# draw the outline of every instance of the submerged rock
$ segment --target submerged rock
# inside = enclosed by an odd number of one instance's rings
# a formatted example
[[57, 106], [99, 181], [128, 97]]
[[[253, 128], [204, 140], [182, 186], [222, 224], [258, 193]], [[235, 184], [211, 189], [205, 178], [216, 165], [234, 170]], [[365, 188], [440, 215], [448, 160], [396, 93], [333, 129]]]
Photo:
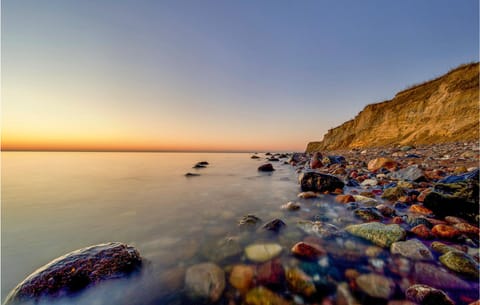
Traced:
[[280, 219], [273, 219], [262, 226], [262, 228], [269, 231], [278, 232], [282, 229], [286, 227], [286, 224]]
[[271, 163], [267, 163], [265, 164], [264, 164], [259, 167], [258, 166], [258, 171], [267, 172], [271, 172], [276, 170], [274, 169], [272, 164]]
[[245, 300], [244, 299], [246, 305], [290, 305], [293, 303], [286, 300], [280, 296], [268, 289], [262, 286], [260, 286], [250, 290], [246, 295]]
[[413, 260], [432, 260], [433, 256], [429, 249], [421, 242], [417, 239], [411, 239], [409, 240], [396, 242], [392, 244], [390, 249], [392, 254], [399, 254]]
[[58, 297], [70, 294], [105, 280], [120, 278], [136, 270], [141, 266], [142, 260], [138, 252], [134, 247], [118, 242], [113, 242], [88, 247], [74, 251], [54, 260], [40, 268], [30, 275], [24, 281], [17, 285], [7, 297], [4, 304], [12, 304], [26, 300], [32, 300], [36, 301], [43, 297]]
[[239, 221], [238, 226], [244, 228], [253, 228], [257, 226], [261, 220], [261, 219], [256, 216], [252, 214], [250, 214], [243, 216]]
[[396, 224], [387, 225], [380, 223], [376, 222], [367, 223], [347, 226], [345, 230], [351, 234], [368, 240], [374, 243], [379, 246], [384, 247], [390, 247], [392, 243], [401, 240], [405, 238], [406, 234], [405, 230]]
[[426, 285], [417, 284], [409, 287], [405, 293], [408, 300], [416, 303], [422, 305], [455, 305], [455, 303], [442, 291]]
[[435, 286], [435, 287], [443, 289], [458, 290], [466, 290], [471, 289], [470, 285], [465, 281], [454, 275], [440, 268], [435, 265], [423, 262], [418, 262], [414, 264], [413, 273], [413, 278], [415, 283]]
[[348, 286], [348, 283], [343, 282], [338, 285], [337, 284], [336, 299], [336, 304], [339, 305], [359, 305], [361, 304], [352, 294]]
[[185, 277], [185, 286], [188, 296], [194, 300], [208, 300], [212, 302], [215, 302], [219, 300], [225, 287], [225, 272], [219, 267], [212, 263], [202, 263], [193, 266], [187, 269]]
[[281, 206], [281, 210], [282, 209], [290, 211], [296, 211], [300, 209], [301, 207], [299, 203], [297, 202], [293, 202], [291, 201]]
[[326, 252], [323, 248], [318, 245], [304, 242], [298, 242], [293, 246], [291, 250], [293, 254], [297, 256], [305, 259], [309, 259], [311, 260], [316, 259], [320, 256], [321, 256], [327, 253]]
[[301, 186], [302, 191], [325, 192], [332, 192], [337, 189], [341, 189], [344, 187], [344, 183], [338, 178], [332, 175], [324, 174], [316, 172], [302, 172], [299, 177], [299, 181]]
[[297, 268], [287, 270], [286, 274], [286, 278], [288, 286], [292, 291], [308, 297], [316, 293], [316, 289], [314, 284], [312, 278], [305, 273], [301, 270]]
[[230, 284], [242, 293], [246, 292], [253, 286], [254, 282], [255, 272], [255, 267], [248, 265], [235, 265], [232, 270], [230, 274], [229, 281]]
[[273, 243], [266, 243], [262, 244], [252, 244], [246, 247], [245, 252], [247, 258], [254, 262], [265, 262], [277, 256], [282, 252], [282, 248], [279, 244]]
[[372, 273], [366, 274], [361, 275], [356, 278], [356, 282], [358, 286], [363, 292], [372, 297], [377, 298], [388, 299], [394, 293], [395, 289], [395, 283], [389, 278], [379, 275]]

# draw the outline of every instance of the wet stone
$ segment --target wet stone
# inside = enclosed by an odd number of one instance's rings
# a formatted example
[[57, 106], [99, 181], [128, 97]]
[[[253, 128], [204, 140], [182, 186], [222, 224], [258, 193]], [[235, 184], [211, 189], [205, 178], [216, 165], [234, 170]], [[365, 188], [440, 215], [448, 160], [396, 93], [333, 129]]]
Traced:
[[260, 243], [258, 244], [251, 244], [245, 248], [245, 253], [247, 258], [254, 262], [258, 262], [262, 263], [274, 258], [280, 254], [283, 248], [278, 244], [272, 243], [266, 243], [262, 244]]
[[471, 289], [469, 283], [451, 273], [446, 272], [437, 266], [429, 263], [422, 262], [418, 262], [414, 264], [413, 273], [413, 278], [416, 283], [420, 284], [431, 285], [437, 288], [443, 289], [456, 290], [466, 290]]
[[406, 235], [406, 231], [396, 224], [386, 225], [376, 222], [367, 223], [347, 226], [345, 230], [351, 234], [368, 240], [381, 247], [390, 247], [393, 242], [399, 241], [404, 239]]
[[358, 286], [363, 292], [372, 297], [377, 298], [387, 299], [392, 296], [395, 290], [395, 283], [389, 278], [379, 275], [372, 273], [366, 274], [361, 275], [356, 278], [356, 282]]
[[458, 273], [470, 278], [479, 279], [479, 265], [472, 257], [465, 253], [458, 251], [450, 251], [439, 257], [441, 263], [451, 270]]
[[42, 297], [58, 297], [76, 292], [90, 286], [106, 280], [120, 278], [125, 276], [141, 268], [142, 260], [138, 252], [134, 247], [118, 242], [113, 242], [92, 246], [74, 251], [56, 259], [38, 269], [15, 287], [6, 298], [5, 304], [12, 304], [16, 302], [27, 300], [38, 300]]
[[428, 227], [423, 224], [419, 224], [411, 229], [411, 232], [417, 236], [424, 239], [432, 239], [433, 237], [433, 235]]
[[398, 254], [406, 257], [413, 260], [432, 260], [433, 256], [429, 249], [421, 242], [417, 239], [411, 239], [409, 240], [396, 242], [392, 244], [390, 249], [392, 254]]
[[263, 285], [269, 287], [273, 287], [275, 288], [283, 286], [285, 278], [285, 271], [282, 264], [280, 259], [276, 258], [268, 261], [264, 263], [257, 266], [256, 271], [256, 281], [257, 285]]
[[349, 288], [348, 283], [341, 283], [337, 286], [336, 297], [336, 304], [339, 305], [360, 305], [360, 303], [352, 294]]
[[185, 277], [185, 286], [187, 293], [192, 300], [208, 300], [212, 302], [215, 302], [219, 300], [225, 288], [225, 273], [220, 267], [212, 263], [203, 263], [192, 266], [187, 269]]
[[274, 169], [272, 164], [268, 163], [267, 163], [265, 164], [264, 164], [258, 167], [258, 171], [265, 172], [271, 172], [276, 170]]
[[308, 297], [316, 293], [316, 289], [314, 284], [312, 278], [305, 273], [301, 270], [297, 268], [287, 270], [286, 275], [287, 285], [292, 291]]
[[245, 293], [254, 285], [255, 269], [253, 266], [247, 265], [235, 265], [232, 270], [230, 274], [229, 281], [230, 284], [242, 293]]
[[455, 303], [442, 291], [426, 285], [417, 284], [409, 287], [405, 292], [406, 298], [410, 301], [414, 302], [421, 305], [455, 305]]
[[243, 216], [240, 220], [238, 224], [241, 227], [254, 227], [261, 222], [261, 219], [256, 216], [252, 214], [247, 214], [249, 215]]
[[377, 209], [373, 208], [359, 208], [355, 210], [354, 211], [354, 215], [359, 218], [365, 221], [379, 221], [383, 219], [382, 215]]
[[315, 244], [303, 242], [298, 242], [293, 246], [291, 250], [293, 254], [304, 259], [308, 259], [310, 260], [317, 259], [318, 257], [326, 254], [325, 250], [320, 246]]
[[287, 226], [281, 219], [273, 219], [262, 226], [262, 228], [268, 231], [270, 231], [278, 233], [279, 231]]
[[343, 189], [344, 183], [340, 179], [335, 176], [316, 172], [302, 172], [299, 176], [299, 181], [301, 186], [301, 190], [305, 192], [306, 191], [321, 192], [321, 193], [326, 192], [333, 192], [336, 188]]
[[250, 290], [246, 295], [245, 300], [245, 304], [248, 305], [292, 305], [292, 302], [286, 300], [277, 294], [266, 288], [262, 286], [260, 286]]
[[399, 199], [401, 197], [406, 195], [407, 193], [405, 189], [397, 186], [398, 187], [395, 187], [387, 188], [384, 192], [381, 197], [384, 199], [391, 201], [395, 201]]

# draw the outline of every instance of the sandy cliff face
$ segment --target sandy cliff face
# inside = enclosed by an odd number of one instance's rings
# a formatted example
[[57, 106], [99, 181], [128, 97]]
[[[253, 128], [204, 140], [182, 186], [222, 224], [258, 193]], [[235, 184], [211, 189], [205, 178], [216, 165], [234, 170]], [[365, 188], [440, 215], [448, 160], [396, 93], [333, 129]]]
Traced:
[[309, 142], [307, 148], [307, 152], [348, 148], [356, 148], [397, 145], [415, 145], [474, 140], [479, 138], [479, 64], [475, 63], [461, 66], [438, 78], [400, 92], [391, 100], [366, 106], [354, 119], [328, 131], [321, 142]]

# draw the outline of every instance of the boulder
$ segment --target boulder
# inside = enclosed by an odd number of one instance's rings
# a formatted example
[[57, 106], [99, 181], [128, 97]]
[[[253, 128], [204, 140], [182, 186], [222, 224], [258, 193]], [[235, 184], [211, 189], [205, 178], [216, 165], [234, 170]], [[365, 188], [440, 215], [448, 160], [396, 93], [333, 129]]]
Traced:
[[124, 277], [141, 267], [142, 261], [138, 251], [134, 247], [118, 242], [111, 242], [88, 247], [71, 252], [54, 260], [38, 269], [15, 287], [7, 297], [4, 304], [11, 304], [27, 300], [37, 301], [42, 297], [58, 297], [71, 294], [90, 286], [106, 280]]
[[185, 277], [185, 288], [189, 297], [193, 300], [208, 300], [212, 302], [215, 302], [219, 300], [225, 287], [225, 273], [220, 267], [212, 263], [202, 263], [200, 264], [194, 265], [187, 269]]
[[337, 189], [341, 189], [344, 187], [344, 183], [340, 179], [335, 176], [316, 172], [302, 172], [299, 176], [299, 182], [301, 186], [303, 192], [309, 191], [318, 192], [332, 192]]

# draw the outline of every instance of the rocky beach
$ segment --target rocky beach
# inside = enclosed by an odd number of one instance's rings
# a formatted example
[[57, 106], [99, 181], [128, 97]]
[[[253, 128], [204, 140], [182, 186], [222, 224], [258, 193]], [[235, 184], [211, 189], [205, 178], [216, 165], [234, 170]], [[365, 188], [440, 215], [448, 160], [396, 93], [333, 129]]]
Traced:
[[[269, 219], [261, 219], [255, 209], [244, 215], [228, 215], [230, 226], [228, 235], [216, 234], [216, 240], [177, 244], [182, 265], [158, 273], [162, 304], [244, 304], [251, 305], [274, 304], [365, 304], [406, 305], [479, 304], [479, 188], [479, 142], [458, 142], [434, 145], [406, 146], [285, 154], [253, 154], [250, 162], [264, 179], [274, 179], [278, 170], [293, 168], [293, 180], [298, 180], [298, 192], [290, 194], [291, 201], [278, 202]], [[93, 288], [97, 283], [127, 276], [131, 273], [154, 273], [147, 259], [141, 259], [142, 250], [117, 242], [76, 251], [57, 260], [38, 270], [17, 286], [5, 304], [20, 304], [34, 300], [54, 303], [68, 295]], [[188, 179], [202, 179], [209, 166], [205, 160], [197, 174]], [[138, 287], [154, 285], [150, 282], [133, 277]], [[160, 304], [154, 300], [147, 304]]]

